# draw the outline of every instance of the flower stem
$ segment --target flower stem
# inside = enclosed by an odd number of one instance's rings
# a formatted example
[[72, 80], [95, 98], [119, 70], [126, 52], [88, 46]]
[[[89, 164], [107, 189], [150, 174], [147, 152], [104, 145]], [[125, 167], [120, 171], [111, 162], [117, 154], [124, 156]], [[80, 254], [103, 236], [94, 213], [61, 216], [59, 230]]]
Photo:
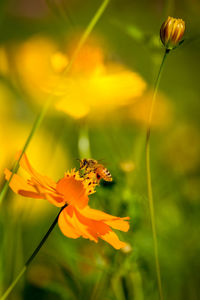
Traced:
[[52, 232], [58, 221], [59, 216], [62, 211], [67, 205], [64, 205], [60, 210], [53, 222], [44, 236], [29, 258], [26, 262], [24, 266], [18, 275], [5, 292], [1, 297], [0, 300], [5, 300], [11, 292], [20, 279], [23, 275], [27, 269], [30, 264], [33, 260], [42, 247], [45, 242], [49, 236], [51, 232]]
[[[0, 193], [0, 205], [7, 193], [9, 186], [9, 184], [12, 179], [12, 178], [19, 168], [20, 161], [24, 153], [29, 145], [31, 141], [33, 136], [43, 120], [54, 98], [52, 93], [52, 95], [50, 95], [43, 108], [37, 117], [33, 125], [29, 135], [25, 143], [20, 156], [13, 168], [12, 170], [12, 174], [8, 181], [6, 181]], [[77, 57], [77, 56], [88, 37], [96, 24], [102, 15], [110, 1], [111, 0], [104, 0], [96, 12], [88, 25], [82, 35], [76, 48], [69, 62], [69, 63], [65, 69], [62, 74], [62, 79], [65, 74], [70, 70]]]
[[156, 230], [155, 220], [154, 205], [152, 189], [151, 175], [150, 164], [150, 142], [151, 124], [153, 112], [154, 107], [157, 93], [161, 76], [161, 75], [166, 58], [169, 51], [170, 50], [166, 49], [164, 54], [156, 80], [154, 90], [153, 96], [151, 104], [149, 113], [147, 130], [146, 135], [146, 145], [145, 149], [146, 159], [147, 183], [148, 197], [150, 213], [151, 222], [153, 238], [153, 242], [155, 259], [156, 270], [158, 286], [159, 292], [160, 300], [163, 300], [162, 281], [161, 283], [160, 267], [158, 253], [157, 235]]

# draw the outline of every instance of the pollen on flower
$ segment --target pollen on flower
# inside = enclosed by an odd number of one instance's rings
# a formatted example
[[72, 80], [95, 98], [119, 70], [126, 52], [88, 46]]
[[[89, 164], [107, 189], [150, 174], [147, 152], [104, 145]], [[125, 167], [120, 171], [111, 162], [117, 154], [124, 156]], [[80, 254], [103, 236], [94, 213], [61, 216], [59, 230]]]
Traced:
[[98, 185], [97, 181], [94, 181], [95, 174], [94, 172], [90, 172], [88, 175], [88, 177], [84, 177], [80, 175], [80, 170], [77, 170], [77, 172], [75, 168], [70, 171], [68, 171], [65, 173], [65, 177], [74, 177], [74, 179], [81, 182], [83, 186], [83, 190], [84, 189], [86, 194], [88, 195], [89, 194], [95, 193], [95, 187]]
[[93, 181], [93, 179], [91, 178], [89, 179], [84, 179], [83, 183], [86, 190], [88, 194], [92, 194], [96, 192], [95, 189], [98, 184], [96, 183], [98, 182]]

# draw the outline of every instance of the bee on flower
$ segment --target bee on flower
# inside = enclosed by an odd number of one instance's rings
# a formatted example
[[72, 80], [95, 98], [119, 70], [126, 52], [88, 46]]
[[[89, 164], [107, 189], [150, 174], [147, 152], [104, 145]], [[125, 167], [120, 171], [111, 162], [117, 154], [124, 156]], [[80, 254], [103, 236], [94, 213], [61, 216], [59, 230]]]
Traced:
[[102, 164], [99, 163], [99, 161], [93, 159], [89, 159], [83, 158], [85, 159], [80, 160], [80, 172], [82, 172], [84, 177], [93, 178], [97, 181], [97, 184], [99, 184], [100, 180], [103, 179], [104, 181], [111, 182], [112, 180], [112, 176], [108, 169]]
[[[54, 205], [63, 208], [58, 218], [58, 224], [63, 234], [70, 238], [76, 239], [82, 236], [84, 238], [89, 239], [97, 243], [99, 238], [107, 242], [116, 249], [120, 249], [125, 247], [126, 243], [122, 242], [111, 228], [112, 228], [126, 232], [129, 230], [128, 217], [124, 217], [122, 218], [110, 215], [101, 211], [93, 209], [88, 205], [89, 199], [89, 195], [95, 193], [95, 188], [99, 183], [98, 178], [95, 180], [89, 176], [81, 176], [80, 171], [73, 169], [65, 173], [64, 177], [57, 182], [56, 182], [49, 178], [38, 173], [31, 165], [26, 155], [24, 153], [20, 161], [20, 165], [30, 176], [30, 178], [26, 180], [17, 174], [12, 175], [12, 172], [5, 168], [5, 176], [6, 180], [10, 180], [9, 185], [14, 192], [22, 196], [38, 199], [46, 199]], [[95, 160], [95, 170], [103, 178], [102, 172], [102, 167], [97, 164]], [[90, 174], [92, 174], [93, 167], [90, 168]], [[20, 155], [19, 152], [17, 159]]]

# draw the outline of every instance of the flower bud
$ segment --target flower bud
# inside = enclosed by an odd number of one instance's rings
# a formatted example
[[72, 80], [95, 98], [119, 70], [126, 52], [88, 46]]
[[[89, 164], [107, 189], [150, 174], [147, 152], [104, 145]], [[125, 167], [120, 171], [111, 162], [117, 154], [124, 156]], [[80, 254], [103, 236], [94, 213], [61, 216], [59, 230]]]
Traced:
[[170, 17], [168, 17], [166, 21], [162, 24], [160, 31], [160, 37], [163, 44], [166, 48], [170, 50], [173, 49], [178, 46], [183, 36], [185, 29], [185, 23], [182, 19], [178, 19]]

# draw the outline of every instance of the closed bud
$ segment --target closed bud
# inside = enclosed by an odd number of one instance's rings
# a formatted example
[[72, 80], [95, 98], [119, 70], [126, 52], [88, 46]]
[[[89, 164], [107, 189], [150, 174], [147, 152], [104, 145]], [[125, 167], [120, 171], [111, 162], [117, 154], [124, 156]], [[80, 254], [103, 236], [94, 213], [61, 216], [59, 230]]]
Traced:
[[185, 23], [182, 19], [178, 19], [170, 17], [168, 17], [166, 21], [162, 24], [160, 31], [160, 37], [163, 44], [166, 48], [170, 50], [176, 48], [179, 44], [180, 43], [184, 33], [185, 29]]

